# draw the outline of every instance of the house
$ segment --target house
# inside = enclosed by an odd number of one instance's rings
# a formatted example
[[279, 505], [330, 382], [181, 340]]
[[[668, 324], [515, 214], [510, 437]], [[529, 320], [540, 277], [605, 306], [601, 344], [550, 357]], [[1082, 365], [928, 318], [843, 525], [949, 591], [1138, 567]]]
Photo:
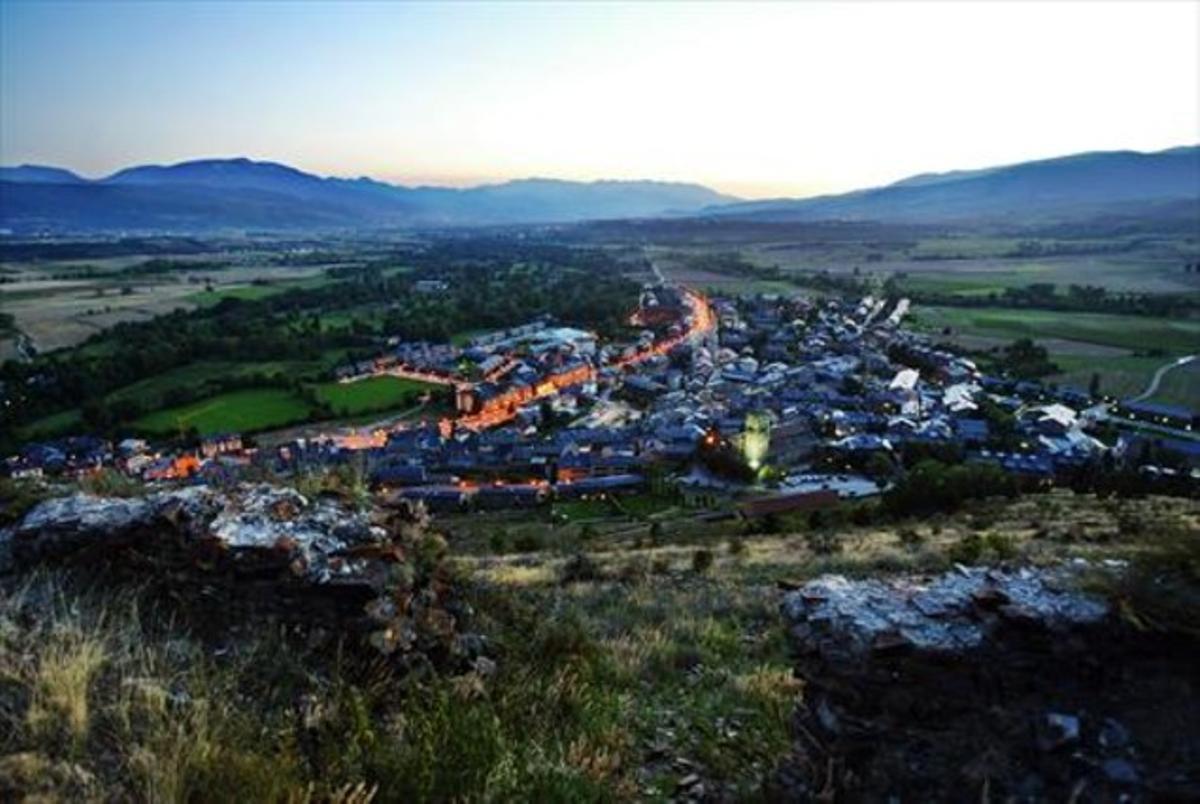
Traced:
[[738, 506], [738, 512], [743, 518], [752, 519], [772, 515], [806, 512], [832, 507], [838, 504], [840, 498], [836, 491], [826, 490], [809, 491], [761, 497], [747, 501]]
[[1191, 430], [1195, 424], [1196, 417], [1191, 409], [1182, 406], [1145, 402], [1133, 402], [1127, 401], [1121, 403], [1116, 410], [1117, 415], [1132, 421], [1142, 422], [1185, 430]]
[[240, 435], [232, 433], [225, 433], [211, 435], [203, 438], [200, 444], [200, 455], [206, 459], [211, 459], [221, 455], [242, 451], [243, 443]]

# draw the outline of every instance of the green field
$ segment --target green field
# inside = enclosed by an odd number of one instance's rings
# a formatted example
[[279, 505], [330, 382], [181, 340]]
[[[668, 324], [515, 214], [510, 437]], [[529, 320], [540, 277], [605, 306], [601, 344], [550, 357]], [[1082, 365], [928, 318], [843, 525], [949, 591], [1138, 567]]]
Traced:
[[108, 400], [132, 399], [146, 401], [160, 400], [167, 392], [183, 389], [193, 392], [197, 396], [205, 395], [204, 386], [217, 380], [255, 375], [295, 377], [316, 376], [331, 365], [333, 361], [316, 361], [285, 361], [244, 363], [221, 361], [201, 361], [185, 365], [118, 389], [108, 396]]
[[72, 409], [44, 417], [33, 422], [20, 431], [21, 437], [30, 440], [51, 439], [82, 431], [82, 421], [79, 409]]
[[364, 413], [382, 411], [402, 406], [415, 404], [420, 395], [436, 386], [417, 381], [385, 376], [348, 383], [331, 382], [318, 385], [316, 389], [318, 398], [331, 406], [337, 414], [353, 416]]
[[186, 405], [154, 412], [135, 421], [134, 426], [138, 431], [155, 436], [171, 436], [179, 433], [181, 429], [194, 428], [203, 435], [229, 431], [252, 432], [293, 424], [306, 420], [312, 414], [308, 403], [291, 391], [270, 388], [235, 391], [211, 397]]
[[1153, 401], [1180, 405], [1191, 408], [1193, 411], [1200, 412], [1200, 361], [1194, 361], [1187, 365], [1170, 371], [1163, 379], [1157, 394], [1153, 397]]
[[1137, 350], [1159, 349], [1170, 354], [1189, 354], [1200, 350], [1200, 320], [1167, 320], [1145, 316], [1128, 316], [1093, 313], [1075, 313], [1041, 310], [991, 308], [919, 307], [914, 312], [921, 328], [939, 330], [948, 327], [958, 334], [981, 335], [1010, 339], [1027, 338], [1056, 338], [1090, 344]]
[[219, 287], [211, 291], [201, 291], [188, 296], [187, 300], [200, 306], [209, 307], [229, 298], [251, 301], [283, 293], [290, 290], [316, 288], [334, 281], [323, 275], [318, 275], [297, 279], [260, 284], [253, 284]]
[[1103, 395], [1124, 398], [1138, 394], [1146, 388], [1156, 370], [1169, 359], [1159, 357], [1128, 356], [1096, 357], [1084, 355], [1052, 354], [1052, 360], [1062, 371], [1058, 374], [1047, 377], [1047, 381], [1082, 390], [1087, 390], [1093, 373], [1101, 374], [1100, 391]]

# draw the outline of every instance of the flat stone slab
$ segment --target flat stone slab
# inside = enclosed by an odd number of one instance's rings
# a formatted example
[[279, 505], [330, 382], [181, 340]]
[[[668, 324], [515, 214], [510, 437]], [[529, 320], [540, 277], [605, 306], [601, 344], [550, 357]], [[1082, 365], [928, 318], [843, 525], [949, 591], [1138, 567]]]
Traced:
[[800, 650], [857, 654], [906, 647], [933, 652], [958, 652], [981, 646], [999, 621], [1035, 623], [1052, 630], [1097, 623], [1110, 614], [1110, 606], [1103, 600], [1078, 589], [1074, 583], [1083, 567], [1075, 564], [1049, 569], [1026, 568], [1012, 571], [962, 567], [931, 579], [912, 578], [851, 580], [839, 575], [822, 576], [784, 597], [781, 610], [792, 629], [793, 639]]

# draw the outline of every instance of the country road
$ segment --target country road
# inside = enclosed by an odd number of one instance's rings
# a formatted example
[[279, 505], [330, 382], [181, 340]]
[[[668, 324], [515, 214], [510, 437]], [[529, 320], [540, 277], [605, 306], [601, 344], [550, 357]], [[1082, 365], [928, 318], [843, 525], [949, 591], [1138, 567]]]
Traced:
[[1140, 402], [1150, 398], [1157, 392], [1164, 376], [1171, 370], [1185, 365], [1197, 359], [1197, 355], [1193, 354], [1182, 357], [1164, 365], [1157, 369], [1146, 389], [1140, 394], [1127, 400], [1129, 402]]

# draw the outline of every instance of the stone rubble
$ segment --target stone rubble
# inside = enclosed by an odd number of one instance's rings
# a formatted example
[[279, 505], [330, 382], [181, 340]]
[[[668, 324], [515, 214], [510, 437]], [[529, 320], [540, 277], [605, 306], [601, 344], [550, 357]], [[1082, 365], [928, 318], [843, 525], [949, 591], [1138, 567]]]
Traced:
[[117, 579], [155, 585], [173, 600], [188, 600], [206, 623], [236, 626], [241, 617], [263, 615], [305, 628], [364, 634], [366, 643], [389, 655], [441, 652], [470, 663], [481, 653], [458, 629], [458, 621], [467, 611], [428, 563], [419, 558], [425, 538], [439, 538], [425, 530], [421, 511], [357, 510], [334, 498], [310, 499], [291, 488], [244, 484], [228, 490], [194, 486], [129, 498], [106, 498], [81, 493], [43, 501], [0, 538], [12, 571], [43, 564], [92, 569]]
[[1052, 630], [1099, 622], [1110, 613], [1106, 602], [1070, 589], [1071, 568], [1048, 571], [1022, 569], [1012, 572], [983, 568], [960, 568], [928, 582], [912, 579], [852, 581], [837, 575], [821, 577], [785, 597], [782, 611], [801, 647], [831, 653], [864, 654], [877, 650], [907, 647], [936, 652], [956, 652], [980, 646], [996, 623], [996, 618], [982, 615], [993, 612], [1000, 618], [1035, 621]]
[[[1200, 648], [1171, 636], [1147, 633], [1125, 625], [1106, 599], [1086, 589], [1085, 575], [1122, 572], [1121, 562], [1074, 562], [1052, 567], [1009, 570], [959, 567], [935, 578], [855, 579], [827, 575], [786, 592], [780, 607], [796, 658], [795, 673], [805, 688], [793, 717], [793, 756], [777, 768], [764, 792], [772, 800], [808, 800], [836, 795], [837, 800], [1086, 800], [1109, 801], [1190, 800], [1200, 797], [1200, 684]], [[1167, 736], [1154, 730], [1164, 722], [1180, 725]]]

